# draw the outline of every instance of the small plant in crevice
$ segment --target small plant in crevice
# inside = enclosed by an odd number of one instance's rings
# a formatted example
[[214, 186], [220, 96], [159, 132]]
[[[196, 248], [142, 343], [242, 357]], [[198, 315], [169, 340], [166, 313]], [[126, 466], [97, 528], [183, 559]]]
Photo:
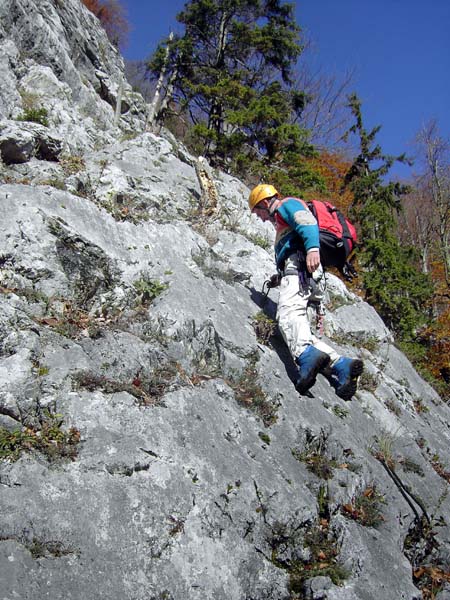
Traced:
[[59, 459], [67, 459], [74, 460], [77, 455], [77, 447], [80, 440], [80, 433], [74, 426], [67, 430], [63, 429], [64, 421], [61, 415], [46, 410], [38, 426], [30, 427], [24, 427], [12, 431], [0, 426], [0, 460], [7, 460], [14, 462], [19, 459], [22, 453], [36, 451], [42, 454], [50, 461], [55, 461]]
[[338, 561], [340, 548], [334, 532], [330, 530], [328, 524], [321, 523], [313, 526], [310, 530], [306, 532], [304, 542], [305, 546], [310, 552], [310, 558], [305, 562], [298, 561], [294, 564], [290, 573], [290, 590], [295, 593], [302, 593], [304, 590], [304, 582], [308, 579], [321, 576], [330, 578], [335, 585], [342, 585], [349, 576], [348, 570]]
[[327, 293], [328, 299], [326, 303], [326, 306], [329, 311], [332, 312], [343, 306], [354, 304], [352, 299], [341, 294], [335, 292], [328, 287]]
[[48, 110], [44, 107], [26, 107], [22, 113], [18, 116], [16, 120], [19, 121], [32, 122], [40, 124], [48, 128], [49, 123], [48, 118]]
[[264, 432], [258, 432], [258, 435], [261, 440], [261, 441], [267, 445], [269, 445], [271, 442], [270, 436]]
[[82, 156], [74, 155], [69, 155], [61, 158], [59, 162], [66, 176], [72, 175], [84, 170], [86, 167], [84, 159]]
[[386, 433], [374, 437], [374, 444], [370, 449], [370, 453], [381, 462], [385, 463], [390, 469], [395, 470], [396, 462], [393, 454], [394, 438], [390, 433]]
[[306, 437], [305, 444], [303, 449], [297, 448], [293, 448], [291, 451], [295, 459], [305, 464], [307, 469], [318, 477], [325, 480], [330, 479], [334, 476], [334, 469], [339, 468], [339, 463], [335, 457], [331, 458], [328, 455], [328, 435], [322, 428], [320, 432], [316, 437], [310, 430], [306, 430]]
[[43, 365], [38, 362], [34, 364], [33, 364], [36, 374], [38, 377], [42, 377], [46, 376], [49, 372], [49, 367], [45, 365]]
[[47, 306], [49, 302], [49, 298], [43, 293], [33, 288], [29, 287], [20, 288], [12, 287], [7, 287], [0, 285], [0, 293], [6, 295], [12, 293], [20, 297], [25, 299], [28, 303], [42, 303]]
[[340, 544], [337, 535], [330, 523], [329, 498], [326, 486], [322, 486], [319, 491], [318, 500], [318, 519], [313, 521], [308, 520], [299, 524], [291, 523], [287, 524], [275, 523], [271, 529], [271, 537], [267, 540], [271, 548], [270, 560], [276, 566], [286, 571], [289, 576], [289, 588], [293, 598], [303, 598], [305, 582], [309, 579], [320, 576], [329, 577], [335, 585], [341, 585], [349, 577], [349, 573], [339, 561]]
[[106, 394], [126, 392], [135, 398], [140, 406], [151, 406], [162, 405], [162, 398], [167, 392], [172, 390], [179, 382], [180, 370], [176, 364], [169, 364], [156, 368], [149, 376], [140, 372], [128, 381], [110, 379], [105, 376], [86, 371], [79, 371], [73, 375], [74, 384], [76, 388], [91, 391], [100, 390]]
[[218, 242], [217, 227], [217, 221], [215, 216], [205, 214], [203, 208], [198, 204], [198, 200], [195, 200], [186, 211], [179, 211], [183, 219], [191, 223], [192, 229], [206, 240], [210, 247], [214, 246]]
[[184, 533], [184, 531], [185, 519], [184, 519], [171, 515], [170, 514], [167, 518], [170, 524], [169, 527], [169, 535], [170, 537], [174, 537], [180, 534]]
[[245, 238], [246, 237], [254, 244], [264, 249], [265, 250], [269, 250], [272, 246], [272, 242], [266, 237], [261, 236], [257, 235], [248, 235], [241, 231]]
[[118, 193], [113, 190], [109, 197], [97, 200], [98, 205], [108, 212], [115, 220], [121, 222], [126, 221], [137, 225], [150, 218], [146, 202], [140, 200], [133, 194]]
[[6, 541], [10, 540], [18, 543], [25, 547], [30, 553], [33, 559], [37, 560], [41, 558], [59, 558], [70, 555], [80, 556], [80, 550], [66, 545], [62, 542], [57, 540], [48, 540], [44, 538], [35, 536], [30, 536], [29, 530], [25, 530], [20, 534], [4, 535], [0, 537], [0, 541]]
[[85, 337], [95, 338], [100, 336], [102, 330], [117, 322], [119, 315], [117, 311], [108, 315], [106, 308], [101, 316], [93, 316], [88, 312], [76, 306], [74, 302], [67, 300], [62, 303], [53, 298], [54, 302], [50, 301], [47, 307], [47, 315], [39, 318], [35, 318], [36, 322], [49, 327], [59, 334], [65, 337], [76, 340]]
[[424, 449], [427, 444], [427, 443], [426, 439], [421, 436], [420, 436], [416, 438], [415, 441], [417, 445], [420, 449]]
[[334, 331], [329, 334], [329, 338], [336, 344], [340, 346], [344, 346], [349, 343], [348, 336], [349, 335], [345, 334], [341, 331]]
[[376, 351], [379, 347], [381, 342], [379, 338], [374, 334], [368, 334], [358, 341], [358, 346], [364, 348], [370, 352], [372, 353]]
[[38, 185], [43, 186], [49, 186], [62, 191], [66, 191], [66, 186], [65, 182], [57, 177], [51, 177], [53, 178], [46, 179], [39, 181]]
[[221, 207], [220, 222], [222, 228], [228, 231], [235, 233], [239, 233], [245, 236], [241, 229], [241, 216], [240, 211], [231, 209], [225, 204]]
[[139, 299], [139, 303], [144, 306], [148, 306], [150, 304], [168, 288], [169, 284], [153, 279], [147, 279], [143, 278], [133, 282], [133, 286], [137, 294]]
[[433, 469], [441, 478], [450, 483], [450, 471], [442, 463], [440, 459], [439, 455], [435, 454], [431, 456], [430, 463]]
[[401, 457], [398, 462], [404, 472], [408, 472], [416, 474], [421, 477], [425, 476], [423, 469], [420, 465], [411, 459], [407, 457]]
[[366, 370], [365, 369], [359, 378], [358, 383], [358, 389], [363, 390], [373, 393], [375, 392], [379, 385], [380, 381], [379, 375], [371, 373]]
[[384, 497], [377, 489], [375, 485], [370, 485], [363, 490], [348, 503], [342, 506], [341, 511], [347, 518], [352, 519], [364, 526], [376, 528], [384, 522], [384, 517], [380, 506], [385, 503]]
[[442, 519], [438, 520], [428, 520], [423, 516], [420, 518], [416, 518], [411, 525], [405, 538], [403, 546], [403, 552], [411, 564], [412, 568], [413, 583], [422, 593], [422, 598], [426, 600], [434, 600], [442, 589], [445, 583], [450, 583], [450, 572], [448, 565], [444, 564], [440, 556], [439, 547], [441, 546], [436, 538], [437, 533], [436, 528], [440, 526], [445, 526], [445, 522]]
[[70, 555], [78, 555], [80, 554], [79, 550], [66, 546], [62, 542], [53, 540], [45, 540], [38, 538], [33, 538], [32, 540], [24, 544], [28, 549], [35, 560], [42, 558], [58, 558]]
[[416, 412], [417, 413], [419, 414], [424, 413], [428, 413], [430, 409], [426, 406], [421, 398], [415, 398], [413, 401], [414, 408]]
[[277, 330], [277, 323], [263, 311], [259, 311], [253, 318], [252, 325], [259, 343], [269, 346], [271, 338], [274, 336]]
[[18, 121], [23, 121], [34, 122], [42, 125], [48, 127], [49, 124], [48, 119], [48, 110], [41, 105], [41, 98], [38, 94], [22, 89], [18, 89], [21, 99], [23, 112], [15, 119]]
[[140, 132], [135, 130], [131, 130], [123, 133], [120, 138], [120, 142], [124, 142], [133, 140], [137, 138], [140, 134]]
[[333, 413], [338, 417], [342, 419], [345, 419], [350, 413], [349, 409], [346, 408], [339, 405], [340, 404], [334, 404], [332, 408]]
[[256, 366], [256, 360], [250, 360], [243, 372], [239, 375], [226, 380], [226, 381], [234, 391], [237, 402], [243, 406], [255, 412], [262, 420], [266, 427], [273, 425], [278, 419], [277, 413], [279, 406], [269, 399], [257, 381], [258, 377], [258, 372]]
[[376, 445], [369, 449], [371, 453], [382, 465], [404, 499], [408, 504], [417, 519], [424, 517], [428, 522], [430, 521], [426, 507], [423, 501], [411, 488], [403, 482], [396, 470], [397, 465], [402, 459], [396, 459], [393, 455], [393, 437], [389, 434], [384, 434], [378, 438], [374, 438]]
[[388, 410], [397, 416], [401, 416], [401, 409], [398, 403], [397, 403], [392, 399], [390, 398], [385, 401], [385, 405]]
[[351, 472], [356, 474], [361, 472], [362, 468], [361, 464], [354, 461], [355, 454], [351, 448], [346, 448], [342, 450], [343, 458], [343, 462], [339, 466], [339, 468], [346, 469]]

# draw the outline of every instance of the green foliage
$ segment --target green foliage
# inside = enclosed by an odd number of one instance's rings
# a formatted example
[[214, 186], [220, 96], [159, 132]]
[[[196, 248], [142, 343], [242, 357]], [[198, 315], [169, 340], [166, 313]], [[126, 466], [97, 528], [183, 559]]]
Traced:
[[337, 459], [328, 457], [328, 434], [323, 430], [316, 436], [309, 431], [306, 432], [306, 439], [304, 449], [294, 448], [290, 451], [296, 460], [305, 464], [307, 469], [318, 477], [325, 480], [332, 479], [334, 475], [334, 469], [339, 466]]
[[42, 125], [48, 127], [49, 124], [48, 119], [48, 111], [43, 107], [38, 108], [31, 107], [25, 108], [24, 112], [19, 116], [17, 118], [18, 121], [34, 122]]
[[338, 561], [339, 549], [339, 544], [337, 538], [333, 532], [326, 527], [319, 525], [315, 525], [305, 534], [304, 546], [310, 550], [311, 556], [308, 561], [295, 561], [290, 572], [290, 588], [293, 593], [303, 593], [305, 580], [321, 576], [330, 578], [335, 585], [342, 585], [349, 576], [348, 570]]
[[359, 379], [358, 386], [360, 390], [365, 390], [369, 392], [374, 393], [376, 390], [380, 382], [379, 374], [372, 373], [366, 370], [364, 370]]
[[354, 497], [350, 503], [346, 504], [342, 507], [342, 513], [347, 517], [356, 521], [364, 526], [376, 528], [380, 526], [384, 520], [381, 508], [381, 504], [385, 504], [384, 496], [378, 492], [375, 485], [367, 487], [360, 493]]
[[59, 190], [66, 190], [66, 186], [64, 181], [55, 177], [50, 179], [40, 181], [39, 184], [44, 186], [47, 185]]
[[278, 406], [268, 398], [257, 381], [258, 375], [256, 364], [256, 360], [250, 360], [245, 369], [240, 375], [226, 381], [230, 386], [234, 390], [237, 402], [255, 412], [262, 420], [266, 427], [273, 425], [277, 420], [277, 414]]
[[277, 327], [276, 322], [267, 315], [262, 311], [259, 311], [255, 316], [252, 324], [259, 342], [265, 345], [269, 345], [271, 339], [275, 333]]
[[282, 190], [285, 196], [303, 197], [306, 191], [325, 194], [327, 190], [324, 177], [317, 171], [303, 158], [313, 156], [314, 152], [311, 146], [306, 144], [296, 152], [287, 152], [283, 153], [282, 159], [278, 164], [260, 167], [260, 178], [264, 181], [270, 181], [277, 189]]
[[333, 459], [328, 458], [327, 456], [316, 451], [312, 451], [308, 450], [303, 452], [293, 449], [292, 454], [298, 461], [306, 464], [307, 469], [318, 477], [325, 480], [333, 478], [334, 474], [333, 471], [339, 464]]
[[422, 467], [417, 463], [408, 457], [404, 457], [398, 461], [404, 471], [407, 472], [416, 474], [421, 477], [426, 477]]
[[359, 339], [359, 344], [358, 342], [359, 347], [364, 348], [373, 353], [379, 349], [380, 345], [380, 340], [376, 334], [371, 334], [369, 333], [362, 338], [364, 339]]
[[146, 305], [151, 303], [169, 287], [167, 283], [164, 283], [157, 280], [147, 279], [141, 279], [133, 282], [133, 286], [138, 294], [140, 295], [140, 300], [141, 304]]
[[[302, 523], [289, 522], [287, 523], [277, 522], [272, 525], [271, 530], [272, 534], [268, 541], [271, 548], [271, 562], [277, 567], [286, 571], [289, 576], [289, 589], [292, 594], [290, 598], [304, 598], [306, 580], [321, 576], [330, 578], [335, 585], [340, 585], [351, 575], [339, 560], [340, 544], [337, 532], [330, 524], [329, 494], [326, 486], [321, 486], [318, 495], [318, 517], [316, 522], [307, 521]], [[306, 552], [298, 552], [303, 547]], [[265, 508], [261, 506], [261, 512]]]
[[351, 413], [348, 409], [337, 404], [335, 404], [332, 409], [334, 414], [339, 417], [339, 418], [344, 419]]
[[74, 155], [70, 155], [61, 159], [60, 162], [66, 176], [69, 176], [79, 172], [85, 170], [85, 162], [82, 156]]
[[399, 417], [401, 416], [401, 409], [398, 403], [397, 403], [392, 399], [388, 398], [385, 402], [385, 404], [386, 408]]
[[48, 460], [52, 461], [61, 458], [67, 458], [74, 459], [77, 454], [77, 447], [80, 437], [79, 432], [74, 426], [67, 431], [62, 429], [63, 421], [61, 415], [48, 412], [38, 428], [23, 428], [10, 431], [4, 427], [0, 427], [0, 460], [9, 460], [13, 462], [17, 460], [23, 452], [37, 451], [43, 454]]
[[396, 462], [393, 453], [394, 443], [394, 439], [391, 434], [386, 432], [374, 438], [374, 445], [370, 449], [371, 453], [381, 462], [385, 464], [394, 471]]
[[32, 542], [25, 542], [24, 544], [30, 552], [32, 557], [36, 560], [40, 558], [49, 558], [47, 557], [58, 558], [73, 554], [78, 555], [79, 551], [70, 547], [65, 546], [61, 541], [48, 541], [37, 538], [33, 538]]
[[270, 437], [267, 433], [263, 432], [258, 432], [258, 435], [261, 440], [266, 444], [269, 445], [271, 441]]
[[384, 155], [379, 145], [375, 144], [375, 138], [380, 128], [376, 127], [369, 132], [363, 126], [360, 100], [354, 95], [349, 98], [349, 104], [356, 121], [350, 132], [358, 135], [360, 151], [344, 180], [354, 194], [353, 218], [359, 223], [361, 244], [360, 263], [363, 268], [363, 281], [367, 300], [375, 306], [385, 322], [396, 334], [405, 339], [414, 337], [418, 328], [426, 321], [426, 306], [432, 294], [430, 279], [417, 268], [417, 257], [414, 249], [400, 244], [396, 216], [400, 208], [400, 197], [408, 191], [407, 187], [397, 182], [384, 183], [384, 179], [395, 161], [408, 162], [404, 155], [396, 157]]
[[247, 235], [248, 239], [253, 243], [258, 246], [266, 250], [270, 249], [272, 245], [271, 241], [269, 240], [265, 237], [257, 235]]
[[299, 40], [300, 29], [294, 20], [293, 5], [277, 0], [189, 0], [177, 18], [184, 28], [184, 33], [162, 41], [147, 64], [148, 73], [155, 81], [163, 74], [165, 89], [171, 89], [172, 105], [187, 113], [193, 125], [189, 135], [195, 151], [205, 155], [214, 162], [225, 165], [236, 173], [243, 173], [256, 167], [260, 158], [281, 163], [283, 153], [301, 155], [305, 150], [312, 151], [305, 132], [296, 121], [308, 100], [301, 90], [295, 90], [292, 81], [292, 70], [302, 50]]
[[408, 339], [406, 340], [399, 340], [397, 344], [399, 348], [408, 358], [412, 363], [423, 379], [425, 379], [435, 390], [444, 401], [450, 402], [450, 393], [449, 386], [442, 379], [438, 379], [432, 371], [432, 365], [427, 354], [427, 347], [418, 341], [416, 340]]
[[106, 394], [110, 394], [122, 392], [126, 392], [135, 398], [140, 406], [155, 406], [161, 404], [163, 396], [176, 385], [179, 383], [179, 377], [181, 370], [178, 363], [169, 363], [154, 370], [150, 375], [143, 372], [127, 381], [108, 378], [102, 375], [98, 375], [89, 371], [80, 371], [74, 374], [73, 380], [76, 387], [86, 389], [92, 392], [99, 389]]
[[40, 377], [42, 377], [48, 374], [49, 372], [49, 367], [44, 365], [39, 365], [37, 368], [37, 375]]

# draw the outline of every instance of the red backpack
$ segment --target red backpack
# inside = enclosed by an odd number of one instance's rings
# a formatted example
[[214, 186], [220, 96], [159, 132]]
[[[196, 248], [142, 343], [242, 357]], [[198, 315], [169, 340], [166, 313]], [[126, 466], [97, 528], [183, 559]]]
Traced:
[[337, 267], [345, 276], [350, 278], [357, 273], [352, 266], [346, 261], [357, 243], [357, 234], [354, 226], [334, 205], [325, 201], [313, 200], [306, 203], [318, 222], [320, 237], [320, 252], [321, 262], [324, 267], [331, 266]]

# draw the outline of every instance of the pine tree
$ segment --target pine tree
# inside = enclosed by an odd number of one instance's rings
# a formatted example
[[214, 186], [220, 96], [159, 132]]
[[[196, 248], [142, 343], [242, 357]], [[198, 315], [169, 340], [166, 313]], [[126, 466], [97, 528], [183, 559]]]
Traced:
[[184, 33], [161, 43], [147, 65], [150, 76], [157, 80], [162, 72], [166, 73], [165, 88], [170, 91], [174, 104], [188, 112], [198, 144], [197, 150], [222, 166], [234, 164], [234, 172], [245, 171], [256, 157], [266, 164], [281, 163], [286, 154], [312, 154], [313, 150], [308, 141], [307, 134], [294, 120], [300, 115], [306, 100], [305, 95], [292, 88], [292, 70], [302, 50], [299, 39], [300, 31], [293, 14], [293, 5], [284, 3], [280, 0], [190, 0], [176, 19], [184, 26]]
[[355, 94], [349, 97], [349, 106], [357, 122], [348, 131], [358, 136], [360, 150], [345, 178], [345, 184], [349, 186], [354, 195], [354, 201], [351, 212], [360, 229], [361, 250], [360, 262], [363, 267], [363, 281], [367, 300], [375, 306], [388, 326], [403, 339], [410, 339], [426, 319], [426, 305], [432, 294], [430, 279], [418, 269], [416, 261], [417, 257], [413, 248], [401, 244], [399, 240], [396, 217], [401, 209], [400, 197], [408, 191], [408, 187], [398, 182], [384, 182], [384, 178], [388, 173], [395, 161], [405, 162], [409, 160], [403, 155], [397, 157], [385, 155], [374, 140], [381, 127], [376, 127], [369, 132], [364, 127], [361, 110], [361, 103]]

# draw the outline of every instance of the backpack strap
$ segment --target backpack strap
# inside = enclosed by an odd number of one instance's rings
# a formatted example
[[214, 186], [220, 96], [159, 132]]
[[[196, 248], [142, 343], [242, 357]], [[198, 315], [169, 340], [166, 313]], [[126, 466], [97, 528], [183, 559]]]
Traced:
[[343, 233], [343, 237], [350, 239], [352, 239], [352, 236], [348, 227], [347, 221], [341, 211], [334, 207], [334, 211], [342, 227]]
[[308, 201], [308, 202], [303, 201], [304, 203], [313, 215], [318, 223], [317, 212], [313, 202], [312, 201]]
[[[354, 243], [349, 241], [354, 239], [351, 234], [345, 217], [342, 212], [329, 202], [323, 202], [330, 213], [335, 213], [336, 216], [342, 228], [342, 241], [344, 245], [345, 250], [347, 257], [351, 253], [354, 248]], [[314, 204], [312, 201], [307, 203], [308, 207], [311, 211], [317, 220], [317, 212]]]

